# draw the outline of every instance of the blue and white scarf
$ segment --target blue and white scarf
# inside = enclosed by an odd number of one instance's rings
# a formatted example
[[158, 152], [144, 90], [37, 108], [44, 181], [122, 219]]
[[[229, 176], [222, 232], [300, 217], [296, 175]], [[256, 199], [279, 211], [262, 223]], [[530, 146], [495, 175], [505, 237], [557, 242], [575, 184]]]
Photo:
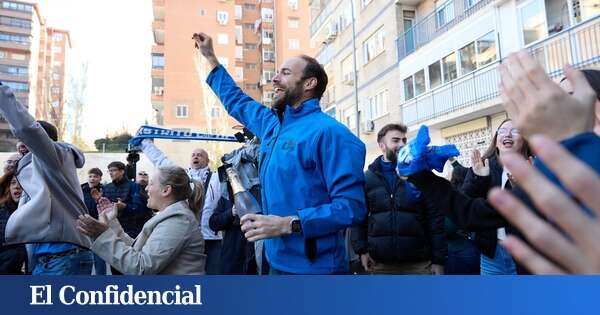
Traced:
[[180, 131], [144, 125], [139, 128], [135, 136], [129, 140], [129, 144], [133, 146], [140, 146], [143, 139], [166, 139], [189, 140], [220, 141], [227, 142], [237, 142], [236, 138], [232, 136], [216, 135], [187, 131]]

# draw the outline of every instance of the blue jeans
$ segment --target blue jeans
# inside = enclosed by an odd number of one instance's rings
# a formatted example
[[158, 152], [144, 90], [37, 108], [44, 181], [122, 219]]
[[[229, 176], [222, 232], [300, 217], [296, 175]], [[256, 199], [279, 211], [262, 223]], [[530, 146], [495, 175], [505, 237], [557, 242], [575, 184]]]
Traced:
[[484, 255], [481, 255], [481, 260], [480, 265], [481, 271], [481, 275], [516, 275], [516, 265], [513, 259], [503, 246], [497, 244], [495, 251], [495, 255], [493, 259], [490, 258]]
[[93, 259], [94, 265], [95, 275], [105, 275], [107, 274], [106, 269], [106, 262], [96, 254], [93, 254]]
[[465, 246], [455, 247], [449, 246], [448, 251], [448, 256], [445, 268], [445, 274], [450, 275], [480, 275], [480, 253], [476, 246], [470, 243], [469, 246]]
[[47, 255], [35, 256], [35, 265], [32, 274], [35, 275], [91, 275], [93, 262], [93, 255], [91, 251], [86, 249], [78, 249], [73, 253], [65, 256]]

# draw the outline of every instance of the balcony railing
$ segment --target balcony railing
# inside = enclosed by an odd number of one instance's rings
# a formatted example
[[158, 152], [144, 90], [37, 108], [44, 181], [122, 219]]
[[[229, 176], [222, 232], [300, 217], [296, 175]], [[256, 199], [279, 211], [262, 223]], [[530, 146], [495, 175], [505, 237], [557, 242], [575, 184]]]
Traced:
[[[410, 126], [454, 112], [495, 98], [499, 95], [498, 86], [500, 78], [497, 68], [499, 60], [469, 74], [429, 91], [403, 103], [401, 107], [404, 123]], [[556, 34], [527, 48], [530, 52], [542, 65], [548, 74], [552, 77], [562, 76], [562, 69], [565, 64], [570, 64], [577, 68], [581, 68], [600, 65], [600, 16], [592, 19]]]
[[320, 13], [311, 23], [310, 29], [311, 31], [311, 37], [315, 35], [315, 34], [319, 29], [325, 22], [327, 19], [332, 13], [334, 9], [333, 1], [328, 1], [328, 2], [325, 7]]
[[411, 27], [396, 39], [398, 54], [398, 61], [399, 61], [446, 32], [457, 24], [496, 0], [450, 0], [441, 7], [438, 8]]

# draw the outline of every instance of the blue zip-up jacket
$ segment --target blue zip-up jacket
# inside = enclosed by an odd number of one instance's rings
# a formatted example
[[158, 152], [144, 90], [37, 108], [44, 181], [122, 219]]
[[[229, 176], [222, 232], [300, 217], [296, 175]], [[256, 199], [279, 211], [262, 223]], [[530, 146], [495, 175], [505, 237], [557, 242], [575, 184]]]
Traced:
[[[239, 121], [261, 139], [260, 168], [261, 193], [263, 213], [285, 217], [295, 215], [301, 219], [302, 235], [293, 234], [266, 240], [265, 245], [267, 258], [272, 267], [281, 271], [298, 274], [320, 274], [343, 273], [349, 269], [346, 257], [344, 229], [364, 220], [366, 213], [364, 191], [364, 177], [363, 170], [366, 152], [364, 144], [345, 127], [333, 118], [323, 113], [317, 99], [306, 100], [297, 110], [288, 105], [281, 122], [276, 112], [254, 100], [242, 92], [222, 66], [218, 66], [208, 75], [207, 82], [223, 104], [230, 115]], [[305, 239], [315, 239], [317, 257], [310, 262], [305, 253]]]

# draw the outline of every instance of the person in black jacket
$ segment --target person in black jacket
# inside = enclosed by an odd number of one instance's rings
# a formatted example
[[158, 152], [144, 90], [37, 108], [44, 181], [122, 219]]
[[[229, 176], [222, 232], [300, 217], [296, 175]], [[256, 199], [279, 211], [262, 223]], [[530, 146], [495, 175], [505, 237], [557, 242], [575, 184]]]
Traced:
[[426, 203], [416, 188], [396, 175], [395, 168], [398, 150], [406, 143], [406, 126], [399, 124], [388, 124], [379, 131], [377, 140], [383, 155], [377, 158], [369, 167], [365, 174], [367, 209], [367, 219], [362, 225], [353, 227], [351, 231], [351, 241], [353, 249], [360, 257], [362, 265], [367, 272], [379, 274], [443, 274], [443, 266], [446, 262], [447, 250], [444, 228], [444, 217], [438, 210]]
[[[92, 168], [88, 170], [88, 182], [81, 185], [82, 193], [83, 191], [84, 202], [90, 214], [93, 218], [98, 219], [97, 201], [102, 195], [102, 186], [101, 182], [103, 174], [99, 168]], [[96, 275], [106, 275], [106, 262], [94, 253], [93, 257], [94, 261], [94, 269]]]
[[5, 230], [6, 224], [10, 216], [17, 208], [18, 203], [22, 193], [22, 189], [16, 178], [11, 171], [0, 177], [0, 187], [2, 194], [0, 197], [0, 275], [15, 275], [22, 274], [23, 267], [27, 260], [27, 253], [23, 244], [15, 245], [5, 245]]
[[[486, 198], [489, 191], [494, 187], [511, 190], [513, 186], [511, 182], [509, 173], [502, 165], [499, 158], [504, 155], [514, 153], [519, 153], [525, 158], [529, 158], [530, 154], [528, 145], [510, 119], [505, 119], [499, 126], [494, 135], [488, 149], [482, 158], [476, 148], [471, 157], [472, 167], [467, 173], [466, 177], [461, 189], [467, 196], [474, 198]], [[475, 240], [482, 254], [480, 265], [482, 275], [507, 275], [516, 274], [516, 265], [509, 253], [502, 247], [497, 245], [499, 240], [506, 239], [506, 229], [502, 227], [497, 229], [484, 230], [477, 232]]]

